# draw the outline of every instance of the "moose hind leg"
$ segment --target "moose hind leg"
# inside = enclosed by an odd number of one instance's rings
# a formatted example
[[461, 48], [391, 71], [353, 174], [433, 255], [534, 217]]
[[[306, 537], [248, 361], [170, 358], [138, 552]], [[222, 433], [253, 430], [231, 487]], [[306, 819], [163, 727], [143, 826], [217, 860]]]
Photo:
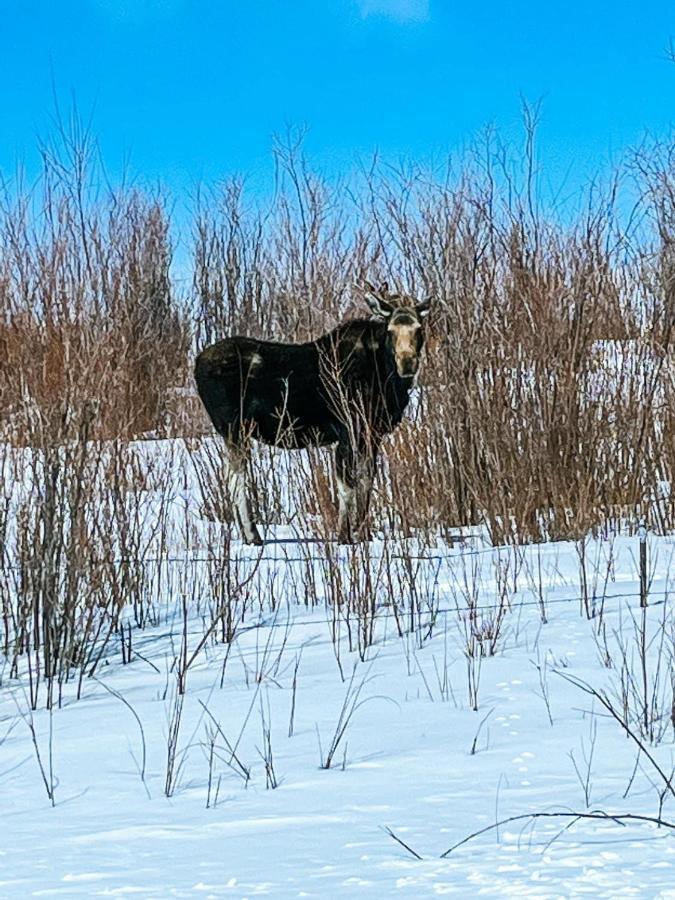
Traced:
[[252, 516], [246, 486], [247, 452], [240, 446], [227, 442], [226, 450], [227, 490], [240, 529], [245, 542], [249, 544], [262, 545], [263, 542]]
[[354, 510], [356, 499], [356, 487], [354, 473], [353, 453], [348, 445], [340, 443], [337, 447], [335, 456], [336, 466], [336, 475], [338, 494], [338, 539], [340, 543], [351, 543], [353, 539], [351, 524], [355, 517]]
[[367, 520], [375, 472], [374, 460], [368, 455], [358, 457], [356, 469], [356, 482], [354, 518], [353, 527], [359, 533], [362, 540], [370, 540], [370, 535], [367, 526]]

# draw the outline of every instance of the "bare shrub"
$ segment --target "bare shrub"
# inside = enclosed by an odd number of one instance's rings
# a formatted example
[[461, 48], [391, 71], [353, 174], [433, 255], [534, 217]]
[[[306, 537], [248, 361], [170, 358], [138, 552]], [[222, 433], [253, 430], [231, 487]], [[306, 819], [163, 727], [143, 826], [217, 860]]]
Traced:
[[[401, 635], [414, 630], [420, 643], [433, 629], [439, 597], [428, 566], [419, 564], [413, 547], [393, 555], [393, 541], [451, 542], [458, 526], [484, 526], [495, 544], [574, 539], [582, 552], [588, 533], [631, 527], [639, 508], [657, 533], [675, 528], [675, 508], [670, 491], [675, 463], [675, 372], [669, 351], [675, 310], [675, 182], [672, 146], [645, 145], [603, 191], [590, 188], [580, 208], [559, 210], [536, 192], [534, 118], [528, 114], [521, 180], [507, 150], [485, 141], [447, 170], [374, 165], [345, 183], [313, 173], [304, 155], [300, 134], [275, 143], [276, 191], [268, 207], [251, 202], [239, 181], [202, 194], [195, 209], [192, 283], [189, 296], [179, 297], [171, 278], [172, 235], [165, 196], [155, 191], [102, 189], [95, 142], [74, 122], [43, 150], [43, 176], [32, 190], [20, 180], [0, 193], [0, 441], [0, 639], [13, 677], [26, 659], [34, 706], [45, 683], [49, 705], [69, 678], [95, 671], [127, 605], [138, 628], [159, 621], [153, 603], [166, 571], [170, 540], [173, 466], [162, 476], [130, 440], [189, 436], [202, 501], [196, 503], [186, 480], [185, 569], [197, 528], [211, 560], [198, 585], [177, 582], [182, 598], [210, 604], [205, 640], [231, 641], [248, 610], [263, 604], [274, 583], [236, 571], [229, 536], [230, 510], [218, 441], [205, 436], [204, 418], [191, 406], [189, 361], [200, 346], [235, 332], [301, 341], [316, 336], [347, 316], [365, 314], [351, 286], [369, 276], [434, 299], [422, 371], [405, 421], [384, 443], [370, 511], [386, 565], [367, 544], [350, 552], [344, 569], [328, 539], [335, 529], [335, 478], [325, 451], [313, 451], [303, 463], [274, 451], [257, 453], [252, 464], [260, 517], [300, 538], [311, 530], [321, 536], [319, 567], [308, 558], [294, 595], [310, 606], [321, 595], [329, 608], [338, 660], [341, 635], [363, 657], [374, 641], [381, 607], [390, 612]], [[494, 618], [481, 617], [474, 598], [461, 596], [476, 703], [480, 658], [496, 651], [516, 572], [501, 573]], [[621, 176], [633, 176], [640, 214], [626, 221], [616, 212]], [[605, 586], [586, 583], [587, 613], [601, 622]], [[536, 588], [543, 622], [547, 614], [540, 559], [526, 576]]]

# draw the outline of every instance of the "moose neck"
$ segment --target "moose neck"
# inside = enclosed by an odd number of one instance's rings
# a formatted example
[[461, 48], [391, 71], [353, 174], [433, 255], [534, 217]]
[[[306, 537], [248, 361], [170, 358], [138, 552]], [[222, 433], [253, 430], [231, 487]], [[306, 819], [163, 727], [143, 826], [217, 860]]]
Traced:
[[413, 386], [414, 378], [404, 378], [399, 375], [396, 365], [393, 349], [387, 340], [387, 329], [386, 324], [382, 323], [378, 330], [381, 336], [376, 357], [386, 405], [392, 415], [396, 415], [399, 411], [401, 415], [408, 404], [411, 390]]

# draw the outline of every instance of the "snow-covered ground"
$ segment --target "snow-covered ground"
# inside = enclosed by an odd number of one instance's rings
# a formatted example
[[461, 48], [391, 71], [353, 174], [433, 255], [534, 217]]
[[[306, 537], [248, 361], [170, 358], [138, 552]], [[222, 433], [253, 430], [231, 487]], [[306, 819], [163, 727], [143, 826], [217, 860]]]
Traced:
[[[451, 846], [500, 819], [533, 812], [602, 810], [614, 814], [657, 815], [663, 793], [662, 819], [675, 820], [675, 800], [648, 759], [596, 699], [568, 679], [580, 679], [621, 705], [621, 686], [631, 669], [640, 690], [638, 540], [630, 535], [586, 543], [587, 588], [596, 616], [588, 619], [581, 597], [579, 545], [547, 544], [516, 551], [489, 547], [475, 534], [452, 546], [372, 543], [368, 562], [360, 549], [333, 549], [329, 560], [324, 545], [295, 540], [279, 528], [258, 562], [255, 549], [234, 545], [231, 556], [255, 574], [247, 589], [248, 611], [231, 644], [207, 642], [188, 669], [178, 735], [173, 788], [166, 797], [168, 738], [176, 724], [176, 663], [185, 624], [189, 657], [208, 629], [209, 592], [182, 620], [180, 595], [162, 597], [155, 626], [131, 631], [132, 661], [123, 664], [119, 641], [111, 644], [95, 678], [85, 680], [81, 700], [69, 684], [60, 709], [29, 712], [26, 683], [3, 672], [0, 693], [0, 897], [387, 897], [392, 896], [675, 897], [675, 832], [649, 824], [551, 819], [513, 822], [477, 837], [441, 858]], [[673, 768], [672, 681], [671, 539], [651, 537], [650, 542], [650, 604], [647, 614], [648, 694], [655, 683], [657, 744], [644, 746], [669, 776]], [[376, 608], [372, 646], [358, 648], [358, 619], [326, 604], [338, 570], [345, 598], [384, 598]], [[411, 621], [404, 573], [411, 560], [419, 592], [417, 613]], [[392, 571], [400, 579], [401, 609], [392, 608], [385, 586]], [[31, 733], [32, 720], [44, 775], [54, 786], [54, 806], [49, 802]], [[488, 647], [494, 634], [494, 656], [468, 658], [467, 647]], [[365, 568], [372, 573], [376, 589], [362, 581]], [[628, 715], [639, 717], [638, 702], [630, 701]], [[324, 766], [337, 732], [330, 768]]]

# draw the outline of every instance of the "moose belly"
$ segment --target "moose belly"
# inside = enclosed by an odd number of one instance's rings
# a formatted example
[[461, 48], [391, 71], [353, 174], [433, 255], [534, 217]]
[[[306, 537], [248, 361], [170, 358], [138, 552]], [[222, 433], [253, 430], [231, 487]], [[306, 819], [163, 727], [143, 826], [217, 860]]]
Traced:
[[267, 444], [288, 449], [303, 449], [308, 447], [330, 445], [338, 440], [338, 424], [327, 406], [312, 385], [292, 385], [293, 390], [288, 391], [248, 392], [244, 402], [244, 414], [242, 423], [253, 438]]
[[254, 439], [266, 444], [287, 449], [304, 449], [309, 447], [324, 446], [335, 443], [338, 438], [333, 428], [314, 425], [299, 425], [288, 422], [281, 423], [277, 421], [264, 420], [247, 423], [251, 435]]

